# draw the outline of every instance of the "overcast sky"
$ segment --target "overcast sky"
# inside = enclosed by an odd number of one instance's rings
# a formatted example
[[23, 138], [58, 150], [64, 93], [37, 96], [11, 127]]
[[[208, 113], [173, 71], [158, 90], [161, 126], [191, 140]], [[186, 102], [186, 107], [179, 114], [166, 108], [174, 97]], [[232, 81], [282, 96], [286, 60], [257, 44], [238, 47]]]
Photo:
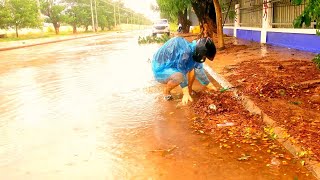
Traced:
[[124, 2], [125, 6], [132, 9], [137, 12], [145, 14], [145, 16], [149, 18], [150, 19], [156, 19], [160, 17], [159, 14], [160, 13], [154, 12], [151, 10], [151, 6], [152, 4], [157, 5], [156, 0], [121, 0]]

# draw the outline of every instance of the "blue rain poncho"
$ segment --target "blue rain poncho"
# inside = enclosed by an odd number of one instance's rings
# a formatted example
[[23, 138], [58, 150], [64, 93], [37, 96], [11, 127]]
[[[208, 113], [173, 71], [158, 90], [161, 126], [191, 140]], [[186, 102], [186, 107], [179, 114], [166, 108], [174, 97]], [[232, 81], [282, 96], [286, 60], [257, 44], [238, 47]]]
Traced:
[[162, 83], [166, 82], [169, 77], [175, 73], [179, 72], [183, 74], [183, 82], [179, 85], [183, 88], [188, 86], [187, 73], [194, 69], [195, 69], [195, 75], [199, 82], [203, 85], [209, 84], [209, 80], [205, 73], [203, 68], [203, 64], [194, 61], [192, 56], [196, 46], [196, 40], [190, 43], [183, 38], [179, 37], [175, 37], [166, 42], [154, 55], [152, 61], [152, 68], [155, 79], [159, 82]]

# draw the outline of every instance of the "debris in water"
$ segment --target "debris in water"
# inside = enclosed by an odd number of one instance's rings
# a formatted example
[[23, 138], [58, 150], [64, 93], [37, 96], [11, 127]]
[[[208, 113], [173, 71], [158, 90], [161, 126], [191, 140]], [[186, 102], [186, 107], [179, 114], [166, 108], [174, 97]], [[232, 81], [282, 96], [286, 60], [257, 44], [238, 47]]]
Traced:
[[239, 162], [240, 161], [248, 160], [251, 156], [250, 155], [242, 154], [242, 157], [238, 158]]
[[224, 88], [220, 89], [221, 94], [222, 93], [229, 90], [231, 88], [227, 87], [222, 87]]
[[232, 122], [227, 122], [223, 124], [217, 124], [217, 127], [225, 127], [232, 126], [236, 125]]
[[156, 150], [151, 150], [151, 152], [160, 152], [162, 156], [168, 155], [169, 154], [174, 150], [179, 147], [175, 146], [174, 146], [171, 148], [166, 150], [162, 149]]
[[279, 166], [280, 165], [280, 161], [276, 158], [275, 157], [273, 158], [272, 159], [270, 164], [274, 166]]
[[216, 112], [217, 108], [216, 105], [212, 104], [210, 104], [208, 108], [212, 110], [215, 110]]
[[284, 68], [285, 67], [281, 64], [278, 64], [280, 65], [276, 68], [279, 70], [283, 70]]

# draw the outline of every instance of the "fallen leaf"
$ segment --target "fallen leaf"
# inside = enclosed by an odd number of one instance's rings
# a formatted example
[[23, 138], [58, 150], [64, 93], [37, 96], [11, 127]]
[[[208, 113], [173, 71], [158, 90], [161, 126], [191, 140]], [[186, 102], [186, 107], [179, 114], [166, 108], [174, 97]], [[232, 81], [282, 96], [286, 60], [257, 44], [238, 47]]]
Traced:
[[243, 154], [242, 153], [242, 157], [238, 158], [239, 162], [240, 161], [248, 160], [251, 156]]

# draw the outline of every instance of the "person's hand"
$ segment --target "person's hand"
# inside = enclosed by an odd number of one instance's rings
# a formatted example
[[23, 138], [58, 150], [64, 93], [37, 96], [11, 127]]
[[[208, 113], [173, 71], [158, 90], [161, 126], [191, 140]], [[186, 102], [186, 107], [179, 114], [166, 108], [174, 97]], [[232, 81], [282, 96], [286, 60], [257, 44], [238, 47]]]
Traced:
[[183, 105], [187, 105], [190, 100], [192, 103], [193, 100], [190, 95], [189, 92], [188, 94], [184, 94], [182, 99], [182, 103]]
[[217, 91], [217, 88], [210, 82], [206, 87], [210, 90]]
[[182, 103], [183, 105], [187, 105], [190, 100], [192, 103], [193, 100], [190, 95], [189, 92], [189, 91], [188, 87], [186, 87], [182, 89], [183, 95], [182, 99]]

